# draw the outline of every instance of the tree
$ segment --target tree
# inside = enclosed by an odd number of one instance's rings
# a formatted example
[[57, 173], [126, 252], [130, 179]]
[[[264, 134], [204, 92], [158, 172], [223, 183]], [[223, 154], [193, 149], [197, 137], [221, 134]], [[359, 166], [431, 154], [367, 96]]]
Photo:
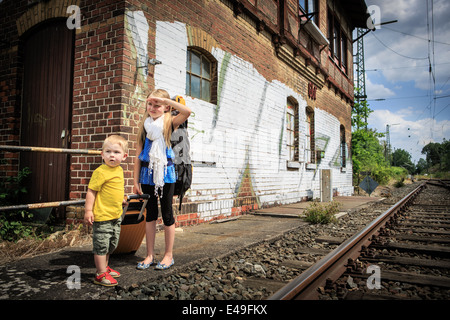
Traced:
[[446, 171], [450, 170], [450, 141], [444, 138], [442, 143], [436, 143], [432, 142], [426, 145], [422, 150], [422, 154], [426, 154], [426, 161], [429, 169], [434, 166], [438, 166], [439, 171]]
[[[365, 101], [357, 102], [355, 103], [352, 108], [352, 127], [357, 130], [364, 129], [362, 128], [367, 128], [367, 120], [369, 116], [373, 111], [373, 110], [369, 108], [367, 101], [363, 100]], [[359, 91], [357, 88], [357, 92]]]
[[384, 135], [379, 133], [372, 129], [361, 129], [352, 133], [352, 154], [353, 168], [355, 172], [364, 171], [370, 171], [374, 170], [377, 166], [386, 166], [386, 162], [383, 153], [383, 148], [378, 139]]
[[410, 174], [414, 174], [415, 169], [414, 165], [411, 160], [411, 155], [406, 151], [402, 149], [396, 149], [392, 155], [392, 164], [393, 166], [402, 167], [406, 169]]
[[450, 169], [450, 140], [446, 140], [444, 137], [442, 145], [443, 153], [442, 161], [443, 165], [443, 169], [449, 171]]
[[426, 172], [428, 168], [428, 164], [426, 160], [422, 158], [420, 158], [416, 166], [416, 174], [422, 174]]
[[439, 169], [442, 169], [442, 165], [441, 160], [443, 153], [443, 148], [441, 144], [439, 143], [435, 143], [431, 142], [433, 143], [429, 143], [424, 147], [423, 148], [421, 153], [426, 155], [426, 160], [428, 164], [429, 167], [436, 166], [434, 165], [439, 165]]

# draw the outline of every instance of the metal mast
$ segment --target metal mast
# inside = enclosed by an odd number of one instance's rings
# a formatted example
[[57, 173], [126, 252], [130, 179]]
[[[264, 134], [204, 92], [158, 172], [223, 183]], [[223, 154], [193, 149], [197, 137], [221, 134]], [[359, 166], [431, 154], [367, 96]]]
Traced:
[[355, 56], [356, 74], [356, 85], [359, 90], [358, 94], [355, 96], [355, 100], [359, 103], [367, 99], [366, 91], [365, 80], [364, 50], [364, 44], [363, 37], [367, 32], [367, 30], [361, 28], [357, 28], [357, 51]]

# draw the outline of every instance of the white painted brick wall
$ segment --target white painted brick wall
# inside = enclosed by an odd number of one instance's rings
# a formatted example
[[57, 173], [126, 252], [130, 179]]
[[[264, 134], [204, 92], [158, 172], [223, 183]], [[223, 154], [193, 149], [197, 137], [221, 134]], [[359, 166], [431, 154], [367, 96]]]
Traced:
[[[280, 81], [269, 82], [255, 69], [251, 63], [231, 54], [218, 106], [196, 99], [186, 97], [186, 102], [193, 112], [189, 120], [189, 132], [191, 139], [191, 152], [193, 163], [204, 162], [215, 163], [215, 166], [194, 166], [193, 183], [187, 196], [193, 201], [205, 202], [199, 206], [199, 213], [206, 218], [219, 214], [229, 214], [245, 168], [249, 166], [253, 187], [261, 205], [283, 204], [295, 202], [306, 196], [316, 198], [320, 196], [319, 169], [332, 169], [333, 187], [342, 195], [349, 195], [353, 193], [351, 163], [347, 162], [346, 172], [342, 173], [339, 166], [334, 166], [333, 158], [340, 146], [340, 124], [337, 118], [320, 109], [315, 108], [315, 123], [316, 137], [325, 137], [319, 141], [326, 141], [325, 157], [315, 170], [306, 170], [304, 161], [298, 170], [287, 170], [286, 163], [288, 155], [286, 145], [287, 136], [285, 120], [286, 104], [288, 96], [295, 98], [299, 105], [300, 159], [304, 159], [306, 106], [306, 101], [297, 93]], [[185, 24], [158, 21], [156, 27], [156, 57], [163, 63], [155, 67], [155, 87], [168, 90], [171, 95], [180, 94], [185, 95], [185, 73], [187, 42]], [[218, 62], [219, 71], [226, 53], [216, 47], [212, 53]]]

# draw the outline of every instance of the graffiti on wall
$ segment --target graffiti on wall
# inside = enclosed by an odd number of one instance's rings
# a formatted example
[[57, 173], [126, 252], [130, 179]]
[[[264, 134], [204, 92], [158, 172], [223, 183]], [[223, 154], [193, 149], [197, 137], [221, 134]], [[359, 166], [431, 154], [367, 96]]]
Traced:
[[[307, 171], [303, 161], [297, 171], [287, 171], [286, 166], [287, 153], [286, 146], [286, 97], [294, 97], [299, 103], [299, 113], [300, 131], [304, 128], [306, 102], [303, 97], [279, 81], [269, 81], [259, 74], [252, 64], [215, 47], [211, 53], [218, 61], [217, 105], [186, 96], [186, 102], [193, 111], [189, 120], [189, 131], [194, 162], [209, 162], [217, 165], [195, 169], [194, 182], [206, 189], [196, 189], [192, 197], [198, 201], [215, 197], [210, 188], [230, 189], [230, 197], [236, 198], [244, 188], [251, 187], [249, 194], [261, 199], [261, 203], [278, 202], [291, 202], [302, 197], [301, 193], [309, 194], [309, 190], [317, 188], [315, 171]], [[186, 25], [178, 22], [170, 22], [156, 21], [156, 59], [161, 60], [162, 64], [155, 67], [154, 81], [156, 87], [165, 89], [172, 93], [181, 94], [185, 92], [186, 53], [187, 47]], [[340, 144], [332, 133], [322, 133], [320, 127], [316, 127], [316, 139], [317, 150], [322, 150], [324, 157], [320, 167], [339, 167]], [[130, 100], [130, 109], [134, 109], [144, 101], [143, 88], [147, 87], [146, 82], [143, 86], [136, 82], [136, 89]], [[340, 126], [336, 118], [317, 109], [326, 121], [331, 121], [329, 127]], [[299, 138], [299, 146], [305, 145], [306, 134], [300, 133]], [[127, 19], [128, 23], [138, 20], [145, 16], [133, 14], [133, 19]], [[138, 38], [138, 33], [129, 32], [130, 39]], [[215, 175], [214, 184], [210, 184], [212, 171]], [[133, 40], [134, 46], [139, 46], [141, 42]], [[130, 120], [133, 117], [127, 109], [127, 116]], [[136, 60], [138, 56], [136, 48]]]

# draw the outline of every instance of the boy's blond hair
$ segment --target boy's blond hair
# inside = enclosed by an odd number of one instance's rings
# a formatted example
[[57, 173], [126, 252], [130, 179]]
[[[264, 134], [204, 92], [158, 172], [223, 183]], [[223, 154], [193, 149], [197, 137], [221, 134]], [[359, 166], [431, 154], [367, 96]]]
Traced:
[[122, 136], [116, 135], [111, 135], [104, 140], [103, 144], [102, 149], [104, 149], [107, 143], [116, 144], [120, 145], [125, 154], [128, 154], [128, 141], [124, 138]]

